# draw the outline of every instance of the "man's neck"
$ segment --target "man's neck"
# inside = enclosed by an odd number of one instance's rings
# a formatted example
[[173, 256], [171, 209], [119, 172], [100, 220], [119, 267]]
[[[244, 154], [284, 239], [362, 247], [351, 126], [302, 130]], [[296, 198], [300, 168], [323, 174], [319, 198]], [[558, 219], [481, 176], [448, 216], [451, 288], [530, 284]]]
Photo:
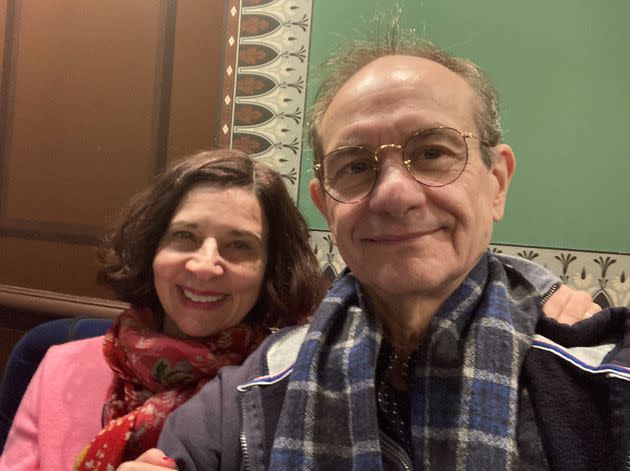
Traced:
[[399, 355], [404, 356], [411, 354], [424, 340], [432, 320], [441, 306], [457, 289], [469, 274], [464, 274], [457, 278], [445, 281], [438, 290], [418, 292], [396, 293], [388, 293], [363, 284], [362, 287], [367, 296], [370, 309], [380, 318], [384, 326], [384, 335], [390, 342]]
[[404, 357], [409, 355], [419, 346], [426, 336], [430, 323], [443, 301], [442, 296], [438, 299], [422, 297], [397, 298], [395, 303], [386, 303], [376, 297], [370, 296], [370, 307], [383, 323], [384, 327], [384, 334], [399, 355]]

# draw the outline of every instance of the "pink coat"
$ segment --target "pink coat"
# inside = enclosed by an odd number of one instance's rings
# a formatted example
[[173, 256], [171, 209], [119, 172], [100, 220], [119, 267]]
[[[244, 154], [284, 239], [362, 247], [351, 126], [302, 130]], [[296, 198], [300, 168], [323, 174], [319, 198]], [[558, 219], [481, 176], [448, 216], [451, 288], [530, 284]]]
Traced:
[[103, 337], [96, 337], [55, 346], [49, 349], [36, 372], [23, 398], [11, 428], [0, 462], [0, 471], [72, 471], [77, 454], [102, 429], [101, 420], [102, 407], [114, 374], [103, 358], [102, 349]]

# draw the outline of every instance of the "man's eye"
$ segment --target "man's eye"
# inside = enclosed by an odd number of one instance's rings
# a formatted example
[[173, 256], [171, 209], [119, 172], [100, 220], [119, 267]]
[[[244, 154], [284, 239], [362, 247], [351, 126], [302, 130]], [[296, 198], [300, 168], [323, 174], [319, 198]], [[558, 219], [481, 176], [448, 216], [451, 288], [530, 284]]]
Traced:
[[447, 151], [445, 149], [437, 147], [433, 147], [431, 148], [427, 148], [419, 149], [414, 152], [413, 151], [412, 160], [436, 160], [447, 155]]
[[425, 158], [430, 160], [434, 160], [439, 158], [444, 155], [444, 154], [443, 150], [439, 149], [427, 149], [425, 153]]
[[363, 162], [354, 162], [349, 164], [345, 167], [345, 168], [343, 173], [354, 174], [359, 174], [366, 171], [369, 167]]

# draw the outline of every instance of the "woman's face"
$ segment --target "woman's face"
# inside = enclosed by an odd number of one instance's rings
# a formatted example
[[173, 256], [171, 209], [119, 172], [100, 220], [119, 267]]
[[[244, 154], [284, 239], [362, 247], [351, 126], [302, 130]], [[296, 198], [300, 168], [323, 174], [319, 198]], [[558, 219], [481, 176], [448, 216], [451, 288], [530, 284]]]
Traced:
[[213, 335], [242, 321], [255, 304], [260, 294], [267, 262], [267, 243], [268, 231], [261, 207], [254, 193], [246, 188], [223, 188], [206, 184], [200, 184], [191, 188], [184, 197], [175, 211], [172, 219], [158, 246], [153, 262], [154, 285], [161, 304], [166, 314], [163, 329], [165, 333], [174, 337], [204, 337]]

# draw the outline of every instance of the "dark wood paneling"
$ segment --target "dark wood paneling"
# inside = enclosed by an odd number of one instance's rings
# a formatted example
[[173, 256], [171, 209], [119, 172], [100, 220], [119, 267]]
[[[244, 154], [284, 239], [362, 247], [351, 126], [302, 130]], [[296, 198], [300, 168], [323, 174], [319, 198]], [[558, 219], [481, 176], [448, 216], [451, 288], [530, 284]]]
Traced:
[[205, 1], [182, 1], [178, 2], [175, 43], [170, 122], [168, 146], [168, 160], [172, 161], [181, 156], [203, 149], [215, 147], [217, 142], [217, 120], [220, 107], [221, 73], [224, 50], [223, 43], [223, 29], [225, 0], [207, 0]]
[[94, 248], [104, 228], [108, 227], [124, 203], [153, 177], [166, 163], [182, 155], [215, 145], [222, 54], [223, 0], [176, 1], [110, 0], [89, 3], [82, 0], [60, 0], [53, 2], [26, 2], [18, 0], [0, 0], [0, 56], [3, 74], [0, 89], [0, 175], [0, 283], [95, 296], [112, 295], [97, 284]]
[[2, 41], [0, 44], [0, 90], [2, 86], [2, 66], [4, 59], [4, 49], [5, 39], [4, 41], [5, 35], [5, 30], [7, 15], [7, 0], [0, 0], [0, 41]]
[[81, 0], [65, 0], [54, 2], [9, 2], [2, 100], [4, 107], [1, 159], [5, 168], [2, 192], [0, 230], [6, 235], [92, 244], [102, 232], [108, 214], [125, 202], [130, 193], [146, 184], [157, 169], [163, 167], [165, 160], [170, 99], [175, 2], [164, 0], [157, 2], [110, 0], [106, 2], [85, 2]]

